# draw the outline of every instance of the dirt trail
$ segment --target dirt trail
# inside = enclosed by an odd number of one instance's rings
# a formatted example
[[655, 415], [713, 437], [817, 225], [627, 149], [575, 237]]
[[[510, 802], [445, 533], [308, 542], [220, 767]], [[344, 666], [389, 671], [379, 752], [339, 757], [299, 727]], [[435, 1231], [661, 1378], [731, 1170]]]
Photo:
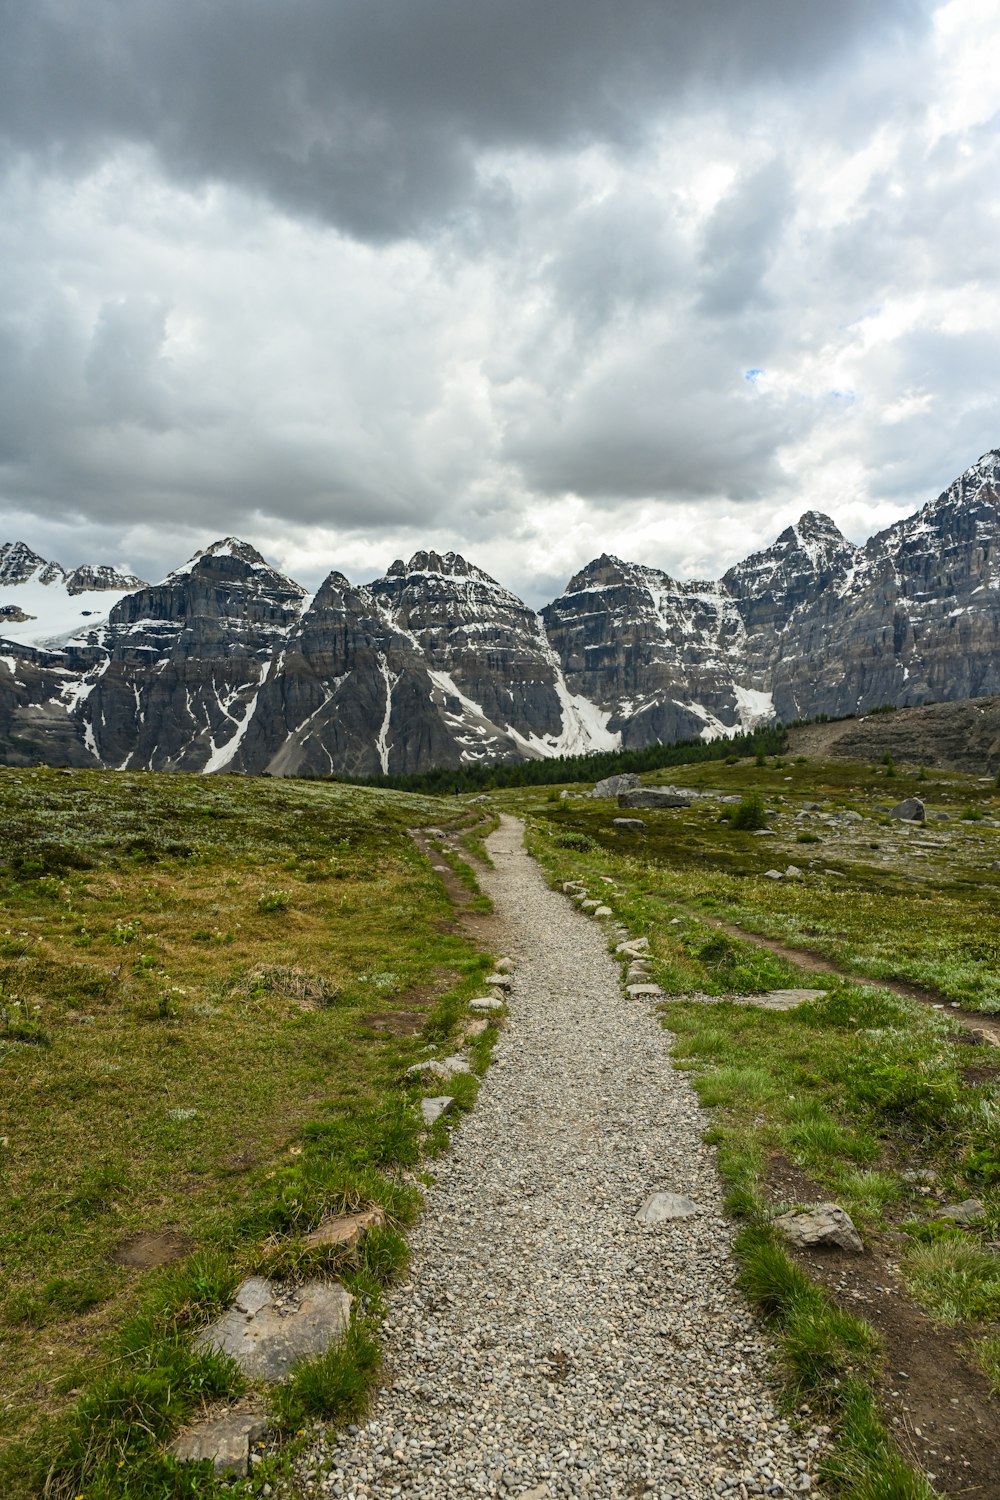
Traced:
[[688, 908], [692, 917], [728, 935], [754, 944], [811, 972], [834, 975], [856, 983], [875, 986], [945, 1011], [959, 1024], [1000, 1047], [1000, 1018], [952, 1004], [938, 993], [903, 981], [873, 978], [854, 973], [807, 949], [793, 947], [781, 941], [748, 931], [730, 922]]

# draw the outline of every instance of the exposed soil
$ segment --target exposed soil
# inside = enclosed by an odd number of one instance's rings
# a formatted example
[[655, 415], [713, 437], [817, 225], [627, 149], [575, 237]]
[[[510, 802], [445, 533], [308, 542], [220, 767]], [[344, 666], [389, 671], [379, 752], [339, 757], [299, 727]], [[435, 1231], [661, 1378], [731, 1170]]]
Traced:
[[172, 1263], [190, 1253], [194, 1246], [194, 1240], [180, 1232], [169, 1231], [141, 1232], [120, 1242], [112, 1253], [111, 1259], [118, 1264], [139, 1269], [150, 1269]]
[[[880, 1333], [884, 1348], [883, 1372], [877, 1386], [885, 1417], [904, 1456], [927, 1474], [937, 1492], [945, 1496], [995, 1500], [1000, 1494], [1000, 1407], [987, 1379], [969, 1359], [966, 1337], [928, 1317], [907, 1295], [898, 1264], [905, 1237], [893, 1233], [864, 1235], [865, 1253], [860, 1256], [838, 1250], [788, 1251], [846, 1310], [860, 1315]], [[783, 1155], [770, 1162], [767, 1179], [768, 1196], [776, 1206], [817, 1203], [829, 1196]]]
[[981, 1033], [983, 1039], [1000, 1046], [1000, 1018], [953, 1005], [936, 992], [902, 981], [871, 978], [853, 973], [836, 965], [827, 958], [808, 949], [794, 948], [778, 940], [750, 932], [724, 920], [698, 912], [696, 917], [708, 925], [729, 935], [754, 944], [811, 972], [831, 974], [857, 983], [873, 985], [933, 1007], [946, 1009], [950, 1017], [973, 1033]]

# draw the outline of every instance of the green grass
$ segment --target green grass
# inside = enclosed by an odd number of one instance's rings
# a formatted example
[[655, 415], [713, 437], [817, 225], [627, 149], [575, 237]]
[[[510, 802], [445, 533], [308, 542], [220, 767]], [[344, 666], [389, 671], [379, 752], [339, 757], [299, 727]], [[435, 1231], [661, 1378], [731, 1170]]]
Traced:
[[[0, 1492], [14, 1500], [34, 1494], [51, 1466], [49, 1493], [97, 1500], [214, 1492], [205, 1474], [175, 1471], [160, 1455], [161, 1440], [206, 1399], [235, 1390], [238, 1377], [226, 1363], [191, 1354], [189, 1334], [249, 1271], [268, 1265], [276, 1240], [292, 1248], [326, 1213], [379, 1203], [390, 1219], [360, 1265], [312, 1261], [312, 1270], [353, 1278], [359, 1294], [357, 1342], [303, 1382], [287, 1411], [353, 1407], [371, 1381], [370, 1348], [379, 1315], [380, 1289], [401, 1261], [398, 1232], [417, 1212], [418, 1197], [398, 1176], [420, 1159], [417, 1101], [422, 1088], [404, 1072], [428, 1044], [453, 1048], [457, 1025], [491, 961], [456, 931], [451, 904], [406, 830], [413, 825], [465, 817], [458, 803], [329, 784], [159, 775], [6, 770], [0, 776], [0, 1249], [5, 1271], [0, 1320], [5, 1350], [5, 1408], [0, 1413]], [[116, 1262], [116, 1248], [141, 1232], [186, 1235], [195, 1252], [173, 1266], [144, 1271]], [[297, 1275], [292, 1251], [273, 1263]], [[461, 1103], [471, 1105], [477, 1081], [468, 1079]], [[476, 1052], [484, 1066], [490, 1036]]]
[[[997, 787], [955, 774], [897, 775], [889, 794], [880, 773], [846, 762], [766, 764], [763, 768], [741, 761], [673, 768], [669, 779], [709, 793], [690, 808], [644, 814], [645, 831], [615, 830], [606, 807], [585, 800], [547, 801], [541, 793], [497, 793], [498, 803], [529, 813], [538, 826], [538, 853], [544, 845], [595, 857], [573, 866], [573, 874], [595, 868], [627, 878], [634, 895], [642, 892], [651, 918], [657, 902], [670, 903], [670, 915], [710, 915], [822, 955], [856, 977], [903, 980], [938, 991], [945, 1000], [1000, 1014], [1000, 945], [991, 937], [1000, 885], [1000, 830], [958, 817], [970, 805], [983, 815], [1000, 813]], [[760, 799], [773, 839], [735, 828], [730, 810], [717, 799], [725, 793]], [[878, 810], [911, 793], [923, 797], [932, 813], [925, 829], [909, 828], [888, 819]], [[797, 817], [807, 801], [821, 803], [820, 812], [860, 812], [863, 821], [845, 824], [803, 823]], [[804, 868], [804, 880], [763, 880], [764, 871], [790, 863]], [[813, 850], [798, 841], [804, 835], [818, 842]], [[934, 820], [937, 810], [950, 814], [947, 823]]]

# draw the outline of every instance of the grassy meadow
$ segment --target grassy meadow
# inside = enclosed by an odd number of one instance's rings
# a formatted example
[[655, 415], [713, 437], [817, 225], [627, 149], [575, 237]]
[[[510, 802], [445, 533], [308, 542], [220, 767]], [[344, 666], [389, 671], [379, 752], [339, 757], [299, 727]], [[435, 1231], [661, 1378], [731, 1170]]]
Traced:
[[[465, 1004], [491, 962], [458, 930], [444, 887], [408, 834], [409, 826], [463, 822], [458, 804], [440, 799], [317, 783], [37, 769], [0, 771], [0, 1253], [5, 1272], [0, 1297], [3, 1385], [0, 1401], [0, 1494], [105, 1497], [211, 1494], [205, 1466], [176, 1467], [159, 1456], [161, 1442], [206, 1401], [239, 1390], [238, 1373], [223, 1359], [190, 1354], [189, 1330], [212, 1315], [249, 1271], [336, 1272], [356, 1291], [359, 1313], [349, 1346], [331, 1365], [282, 1393], [274, 1428], [291, 1432], [312, 1413], [351, 1411], [371, 1381], [381, 1287], [406, 1257], [399, 1231], [418, 1210], [418, 1086], [404, 1078], [407, 1065], [454, 1038]], [[296, 1247], [326, 1213], [370, 1203], [383, 1205], [388, 1221], [347, 1264]], [[125, 1264], [150, 1240], [174, 1258], [160, 1266]], [[460, 1104], [471, 1105], [476, 1083], [468, 1079]], [[468, 884], [472, 873], [450, 856]]]

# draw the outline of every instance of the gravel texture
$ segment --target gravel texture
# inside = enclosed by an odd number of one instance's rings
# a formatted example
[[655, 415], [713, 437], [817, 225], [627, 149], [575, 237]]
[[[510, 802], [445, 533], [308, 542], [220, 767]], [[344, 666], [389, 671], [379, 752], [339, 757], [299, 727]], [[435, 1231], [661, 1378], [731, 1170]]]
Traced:
[[[482, 877], [505, 929], [505, 945], [516, 962], [508, 1019], [476, 1109], [457, 1130], [413, 1237], [412, 1279], [394, 1292], [385, 1329], [387, 1383], [364, 1426], [318, 1438], [298, 1467], [300, 1492], [307, 1496], [468, 1496], [709, 1497], [808, 1494], [823, 1432], [794, 1431], [776, 1410], [767, 1381], [767, 1344], [737, 1289], [711, 1152], [700, 1140], [706, 1123], [686, 1078], [669, 1066], [668, 1038], [647, 1006], [624, 998], [620, 970], [608, 952], [608, 922], [589, 919], [550, 888], [523, 849], [521, 826], [507, 816], [488, 844], [497, 868]], [[693, 1216], [650, 1227], [636, 1221], [645, 1202], [656, 1191], [687, 1194], [698, 1208]]]

